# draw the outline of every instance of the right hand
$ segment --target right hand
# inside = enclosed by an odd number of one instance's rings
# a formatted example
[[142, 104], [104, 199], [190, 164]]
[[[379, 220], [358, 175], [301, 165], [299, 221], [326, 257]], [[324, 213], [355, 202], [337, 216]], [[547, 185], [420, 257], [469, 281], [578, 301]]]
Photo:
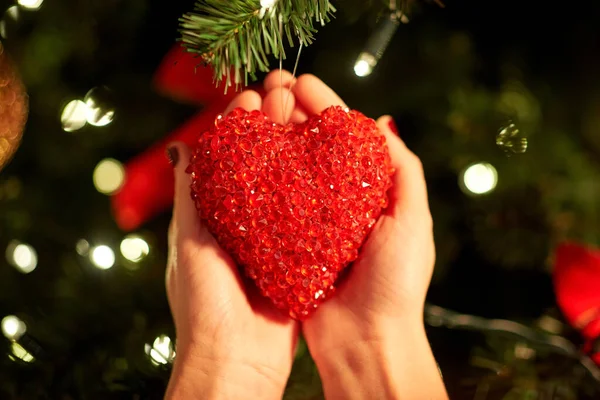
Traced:
[[[393, 375], [390, 379], [402, 387], [402, 397], [414, 399], [427, 398], [445, 398], [445, 392], [425, 334], [423, 319], [424, 303], [433, 272], [435, 257], [432, 219], [428, 204], [428, 197], [422, 164], [398, 136], [392, 118], [384, 115], [377, 122], [381, 133], [385, 135], [393, 166], [396, 170], [389, 194], [389, 205], [375, 225], [358, 258], [351, 266], [348, 274], [339, 284], [333, 297], [324, 302], [310, 318], [303, 323], [303, 331], [307, 344], [321, 374], [327, 396], [345, 398], [335, 382], [348, 378], [347, 386], [357, 379], [364, 382], [379, 377], [356, 376], [357, 370], [372, 368], [372, 373]], [[303, 75], [298, 78], [292, 89], [296, 102], [296, 109], [291, 115], [292, 122], [301, 122], [307, 115], [316, 114], [333, 105], [347, 107], [336, 93], [315, 76]], [[393, 398], [393, 388], [384, 389], [385, 384], [373, 382], [375, 392], [365, 388], [350, 393], [352, 398]], [[265, 85], [268, 89], [282, 81], [277, 70], [267, 77]], [[283, 82], [289, 86], [293, 78], [286, 72]], [[417, 376], [410, 370], [420, 368], [422, 372]], [[430, 385], [431, 393], [422, 385]]]

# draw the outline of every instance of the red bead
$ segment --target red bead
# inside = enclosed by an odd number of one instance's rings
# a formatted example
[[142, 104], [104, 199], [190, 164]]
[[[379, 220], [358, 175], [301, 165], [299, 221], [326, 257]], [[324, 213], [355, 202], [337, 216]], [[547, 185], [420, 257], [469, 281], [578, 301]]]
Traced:
[[285, 126], [274, 124], [261, 112], [236, 109], [226, 116], [219, 117], [212, 128], [200, 136], [189, 167], [192, 195], [200, 217], [221, 245], [245, 269], [246, 275], [255, 281], [263, 295], [268, 296], [276, 306], [293, 318], [305, 319], [324, 301], [332, 296], [338, 273], [358, 257], [358, 252], [375, 222], [388, 203], [386, 193], [391, 185], [391, 176], [394, 172], [385, 142], [374, 121], [355, 111], [346, 112], [341, 107], [330, 107], [319, 115], [311, 116], [304, 124], [289, 124]]

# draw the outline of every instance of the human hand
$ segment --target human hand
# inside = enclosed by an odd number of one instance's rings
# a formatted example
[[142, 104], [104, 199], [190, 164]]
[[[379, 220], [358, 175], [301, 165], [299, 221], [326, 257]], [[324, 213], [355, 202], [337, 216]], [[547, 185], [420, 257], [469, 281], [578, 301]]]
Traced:
[[[386, 398], [437, 399], [446, 398], [445, 390], [425, 334], [423, 316], [425, 299], [432, 275], [435, 259], [432, 223], [423, 169], [419, 159], [409, 150], [398, 136], [392, 119], [385, 115], [377, 121], [380, 131], [385, 135], [395, 172], [389, 204], [374, 227], [357, 260], [351, 266], [346, 277], [340, 281], [336, 293], [319, 307], [312, 317], [303, 323], [303, 332], [311, 353], [321, 373], [327, 398]], [[336, 93], [313, 75], [304, 75], [294, 81], [289, 73], [272, 72], [264, 82], [267, 89], [279, 86], [292, 87], [296, 106], [290, 114], [293, 122], [303, 122], [307, 115], [318, 113], [332, 105], [346, 106]]]
[[[254, 284], [245, 281], [234, 262], [220, 247], [199, 218], [190, 194], [190, 176], [185, 172], [191, 155], [190, 150], [183, 143], [176, 143], [169, 147], [169, 155], [175, 167], [175, 193], [173, 217], [169, 231], [169, 258], [166, 275], [167, 293], [177, 332], [177, 353], [166, 399], [270, 399], [281, 398], [292, 366], [298, 333], [298, 324], [275, 309], [267, 299], [261, 296]], [[264, 100], [254, 91], [246, 91], [236, 97], [224, 113], [238, 107], [248, 110], [260, 109], [276, 120], [282, 118], [283, 112], [276, 98], [280, 93], [276, 90], [268, 93]], [[296, 107], [292, 101], [289, 109]]]

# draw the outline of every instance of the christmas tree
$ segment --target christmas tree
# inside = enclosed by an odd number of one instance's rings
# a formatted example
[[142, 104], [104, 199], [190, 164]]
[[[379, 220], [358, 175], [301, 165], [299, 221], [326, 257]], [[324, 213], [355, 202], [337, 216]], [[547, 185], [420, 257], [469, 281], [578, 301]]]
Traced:
[[[455, 0], [441, 7], [433, 2], [291, 1], [200, 1], [194, 11], [192, 1], [158, 4], [144, 0], [120, 2], [18, 0], [0, 0], [0, 165], [11, 157], [3, 140], [7, 126], [15, 127], [14, 96], [4, 89], [10, 75], [11, 93], [20, 93], [19, 78], [29, 93], [29, 117], [19, 150], [0, 174], [0, 247], [6, 255], [0, 261], [0, 307], [4, 339], [0, 341], [0, 397], [4, 399], [162, 398], [174, 353], [174, 332], [164, 289], [168, 204], [148, 211], [148, 217], [125, 219], [119, 204], [157, 204], [142, 179], [131, 180], [132, 163], [197, 114], [216, 108], [228, 82], [230, 97], [238, 85], [251, 85], [270, 68], [295, 69], [299, 48], [297, 74], [312, 72], [336, 90], [350, 106], [370, 116], [393, 115], [408, 146], [424, 161], [435, 225], [437, 263], [426, 315], [430, 338], [451, 398], [504, 399], [541, 398], [598, 399], [598, 369], [582, 351], [583, 339], [558, 310], [551, 279], [555, 245], [567, 239], [600, 246], [598, 108], [599, 95], [596, 17], [600, 9], [595, 3], [555, 10], [514, 1], [495, 4]], [[286, 399], [322, 399], [319, 376], [305, 347], [300, 344]], [[206, 84], [206, 94], [167, 91], [164, 81], [176, 82], [178, 74], [164, 78], [159, 68], [201, 68], [207, 62], [222, 84], [214, 90], [211, 75], [186, 82], [195, 87]], [[191, 54], [201, 56], [178, 66], [168, 57], [178, 37]], [[236, 27], [246, 15], [250, 28], [243, 32]], [[156, 165], [165, 162], [162, 154], [146, 158]], [[211, 20], [216, 10], [230, 24]]]

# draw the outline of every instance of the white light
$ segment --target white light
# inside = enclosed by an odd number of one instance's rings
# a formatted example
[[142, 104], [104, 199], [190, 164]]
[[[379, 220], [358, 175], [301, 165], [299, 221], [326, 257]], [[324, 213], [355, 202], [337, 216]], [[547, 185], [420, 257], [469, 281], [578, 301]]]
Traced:
[[90, 260], [97, 268], [105, 270], [109, 269], [113, 267], [115, 262], [115, 255], [112, 249], [105, 245], [99, 245], [101, 246], [94, 247], [90, 254]]
[[7, 339], [15, 341], [21, 338], [26, 331], [26, 326], [24, 322], [14, 315], [10, 315], [3, 318], [1, 324], [1, 328], [4, 335]]
[[359, 77], [364, 77], [369, 75], [372, 73], [373, 69], [377, 64], [377, 61], [375, 57], [369, 53], [363, 52], [359, 56], [354, 66], [354, 70], [355, 74]]
[[72, 100], [65, 106], [61, 115], [61, 120], [62, 126], [64, 131], [69, 132], [73, 132], [82, 129], [87, 123], [87, 116], [86, 118], [88, 107], [84, 102], [80, 100]]
[[124, 258], [133, 262], [139, 262], [148, 255], [150, 250], [147, 242], [140, 237], [132, 235], [130, 235], [123, 239], [120, 245], [120, 251]]
[[109, 195], [118, 191], [123, 185], [125, 177], [125, 171], [123, 166], [119, 161], [112, 159], [106, 159], [99, 162], [93, 173], [93, 180], [95, 188], [101, 193]]
[[19, 359], [25, 362], [29, 363], [34, 361], [35, 360], [33, 356], [24, 348], [18, 343], [17, 342], [13, 342], [11, 346], [11, 349], [13, 354], [8, 356], [13, 360], [16, 361], [16, 359]]
[[20, 272], [26, 274], [31, 273], [37, 267], [38, 259], [37, 253], [33, 247], [29, 245], [13, 241], [8, 245], [6, 252], [6, 257], [9, 263], [15, 267]]
[[498, 181], [498, 175], [496, 170], [490, 163], [478, 163], [470, 166], [465, 170], [462, 176], [462, 180], [465, 190], [471, 194], [479, 195], [489, 193], [495, 189]]
[[358, 60], [360, 61], [357, 61], [354, 67], [355, 74], [360, 77], [364, 77], [369, 75], [372, 71], [371, 67], [369, 65], [366, 61], [362, 60]]
[[172, 362], [176, 355], [172, 345], [171, 339], [165, 335], [161, 335], [155, 339], [152, 346], [146, 344], [145, 349], [146, 354], [149, 355], [151, 360], [154, 365], [168, 364], [168, 363]]
[[18, 4], [23, 7], [28, 9], [35, 10], [39, 9], [41, 6], [44, 0], [18, 0]]

